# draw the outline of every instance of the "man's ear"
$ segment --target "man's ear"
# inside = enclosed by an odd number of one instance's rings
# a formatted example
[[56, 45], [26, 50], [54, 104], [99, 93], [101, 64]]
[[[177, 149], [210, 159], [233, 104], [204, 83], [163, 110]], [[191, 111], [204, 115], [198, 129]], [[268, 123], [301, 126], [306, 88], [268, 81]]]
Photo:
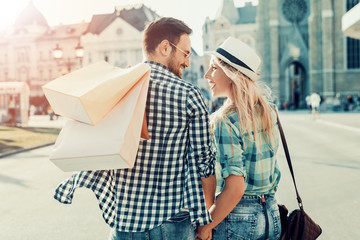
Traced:
[[161, 55], [164, 57], [168, 57], [170, 54], [172, 50], [172, 48], [168, 40], [163, 40], [159, 45], [158, 47]]

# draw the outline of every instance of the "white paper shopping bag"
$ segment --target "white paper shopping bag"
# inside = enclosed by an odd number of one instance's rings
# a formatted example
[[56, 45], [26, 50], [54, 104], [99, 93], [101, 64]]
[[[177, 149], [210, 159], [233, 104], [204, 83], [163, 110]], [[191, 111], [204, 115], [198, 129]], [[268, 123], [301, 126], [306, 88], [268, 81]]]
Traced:
[[98, 62], [58, 78], [42, 86], [45, 95], [55, 113], [69, 118], [93, 125], [97, 124], [102, 119], [106, 116], [115, 105], [146, 73], [150, 71], [150, 66], [144, 63], [141, 63], [133, 67], [124, 69], [113, 66], [105, 62]]
[[58, 137], [50, 156], [50, 160], [57, 166], [64, 171], [97, 170], [116, 169], [129, 168], [133, 167], [135, 161], [140, 139], [140, 135], [143, 124], [144, 114], [149, 81], [149, 71], [122, 99], [110, 112], [105, 118], [95, 125], [90, 125], [74, 120], [69, 119], [65, 124]]

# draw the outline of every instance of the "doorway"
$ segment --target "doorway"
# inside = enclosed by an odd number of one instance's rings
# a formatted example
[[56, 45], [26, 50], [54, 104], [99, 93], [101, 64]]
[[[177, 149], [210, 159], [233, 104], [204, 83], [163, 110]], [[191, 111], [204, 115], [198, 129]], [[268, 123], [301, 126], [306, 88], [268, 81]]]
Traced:
[[304, 67], [301, 63], [297, 61], [292, 61], [285, 70], [285, 97], [288, 109], [293, 109], [293, 110], [306, 108], [306, 104], [305, 100], [307, 91], [306, 88], [307, 87], [306, 82], [307, 78], [306, 77], [306, 71]]

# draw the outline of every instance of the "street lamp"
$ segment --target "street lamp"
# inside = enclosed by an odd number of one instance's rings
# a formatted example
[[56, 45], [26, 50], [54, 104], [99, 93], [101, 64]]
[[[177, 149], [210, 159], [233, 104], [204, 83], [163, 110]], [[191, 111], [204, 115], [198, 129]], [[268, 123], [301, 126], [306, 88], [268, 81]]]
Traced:
[[54, 49], [53, 50], [53, 55], [56, 60], [57, 58], [57, 60], [62, 58], [63, 52], [61, 48], [60, 49], [59, 44], [56, 44], [56, 48]]
[[[53, 50], [53, 56], [54, 58], [58, 63], [60, 66], [59, 60], [63, 59], [63, 52], [62, 48], [59, 47], [59, 44], [56, 44], [56, 46]], [[80, 45], [80, 41], [77, 46], [75, 48], [75, 56], [80, 59], [80, 67], [82, 64], [82, 59], [84, 55], [84, 48]], [[67, 66], [67, 71], [70, 72], [71, 72], [71, 66], [75, 64], [76, 64], [76, 62], [72, 62], [70, 57], [68, 57], [66, 61], [66, 62], [62, 63]]]
[[80, 59], [80, 65], [82, 68], [82, 61], [84, 54], [84, 49], [80, 44], [80, 42], [79, 42], [75, 49], [75, 53], [76, 57]]

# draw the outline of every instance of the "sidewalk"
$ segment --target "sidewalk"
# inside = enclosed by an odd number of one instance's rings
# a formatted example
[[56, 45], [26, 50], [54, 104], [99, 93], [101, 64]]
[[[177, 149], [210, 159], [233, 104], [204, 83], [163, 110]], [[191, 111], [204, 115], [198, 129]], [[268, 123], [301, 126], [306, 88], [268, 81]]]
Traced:
[[[50, 119], [48, 115], [32, 115], [34, 116], [30, 116], [29, 120], [26, 126], [23, 127], [32, 127], [37, 128], [35, 127], [44, 128], [62, 128], [66, 120], [65, 118], [59, 117], [58, 119], [50, 121]], [[54, 142], [49, 142], [41, 145], [35, 146], [37, 145], [27, 148], [20, 148], [12, 150], [7, 151], [0, 153], [0, 158], [8, 157], [8, 156], [12, 155], [31, 150], [44, 147], [49, 146], [54, 144]]]

